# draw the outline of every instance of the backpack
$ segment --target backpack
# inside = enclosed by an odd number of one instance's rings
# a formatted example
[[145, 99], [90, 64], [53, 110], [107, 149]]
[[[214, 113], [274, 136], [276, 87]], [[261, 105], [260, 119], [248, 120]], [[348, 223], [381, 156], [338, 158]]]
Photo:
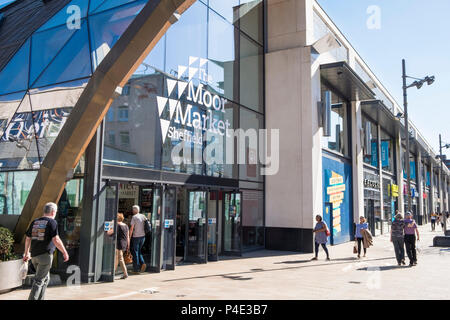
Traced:
[[151, 232], [151, 224], [149, 220], [145, 216], [144, 223], [144, 231], [146, 236], [150, 234]]

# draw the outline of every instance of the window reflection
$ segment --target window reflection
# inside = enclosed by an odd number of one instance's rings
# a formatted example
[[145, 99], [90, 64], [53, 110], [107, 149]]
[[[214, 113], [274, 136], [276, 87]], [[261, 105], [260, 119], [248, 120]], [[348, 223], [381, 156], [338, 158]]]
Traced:
[[381, 147], [382, 169], [389, 172], [393, 172], [394, 170], [394, 148], [395, 146], [393, 138], [388, 134], [382, 130], [381, 133], [381, 140], [380, 138]]
[[259, 112], [263, 112], [263, 49], [257, 44], [244, 35], [241, 34], [240, 39], [240, 104], [248, 107]]
[[348, 139], [348, 118], [347, 114], [348, 105], [345, 103], [340, 103], [332, 105], [330, 120], [331, 119], [331, 137], [322, 137], [322, 148], [324, 148], [340, 153], [345, 156], [349, 156]]
[[363, 115], [362, 118], [362, 134], [361, 139], [363, 147], [363, 159], [364, 163], [371, 165], [378, 168], [378, 131], [377, 126], [374, 122], [370, 121], [367, 117]]
[[9, 172], [0, 172], [0, 214], [15, 215], [20, 215], [38, 171], [11, 171]]

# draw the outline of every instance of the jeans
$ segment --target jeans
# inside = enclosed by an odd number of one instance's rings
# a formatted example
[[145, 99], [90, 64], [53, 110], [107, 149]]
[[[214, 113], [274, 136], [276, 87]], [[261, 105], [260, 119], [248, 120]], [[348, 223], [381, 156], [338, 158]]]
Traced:
[[402, 237], [392, 237], [392, 241], [394, 246], [394, 249], [397, 261], [399, 264], [403, 261], [405, 257], [404, 238]]
[[435, 220], [431, 220], [431, 224], [432, 230], [433, 232], [435, 229], [435, 223], [436, 221]]
[[416, 246], [415, 248], [416, 242], [416, 237], [413, 233], [413, 235], [406, 234], [408, 235], [405, 235], [405, 242], [406, 250], [409, 260], [410, 260], [410, 264], [414, 262], [417, 262], [416, 251]]
[[131, 240], [131, 253], [133, 257], [133, 269], [135, 272], [139, 272], [141, 267], [141, 265], [145, 264], [144, 259], [141, 252], [142, 250], [143, 245], [145, 241], [145, 236], [141, 237], [132, 237]]
[[[363, 238], [355, 238], [357, 239], [358, 247], [358, 256], [360, 255], [361, 251], [361, 246], [363, 246]], [[367, 251], [367, 248], [363, 248], [364, 252], [365, 255]]]
[[329, 257], [329, 253], [325, 243], [321, 244], [320, 244], [316, 242], [315, 243], [315, 257], [319, 256], [318, 255], [319, 246], [321, 245], [327, 256], [327, 258]]
[[31, 260], [34, 267], [36, 271], [31, 291], [28, 300], [44, 300], [45, 292], [49, 282], [50, 278], [50, 271], [53, 258], [53, 254], [45, 253], [32, 258]]

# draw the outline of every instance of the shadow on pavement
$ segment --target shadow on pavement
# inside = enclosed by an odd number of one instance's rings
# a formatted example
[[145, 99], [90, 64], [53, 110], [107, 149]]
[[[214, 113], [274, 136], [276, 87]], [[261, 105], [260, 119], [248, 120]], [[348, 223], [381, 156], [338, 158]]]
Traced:
[[[240, 277], [245, 274], [252, 274], [260, 272], [269, 272], [289, 270], [323, 266], [348, 264], [350, 262], [354, 260], [352, 259], [349, 260], [341, 261], [334, 263], [332, 259], [330, 262], [321, 263], [317, 263], [317, 261], [313, 262], [309, 260], [305, 261], [311, 263], [307, 265], [287, 267], [282, 268], [268, 269], [252, 269], [249, 271], [238, 272], [234, 272], [222, 274], [215, 274], [203, 275], [191, 277], [181, 278], [177, 278], [165, 280], [162, 282], [170, 282], [188, 280], [200, 279], [205, 278], [220, 277], [229, 278], [235, 280], [232, 276], [234, 275]], [[396, 258], [393, 257], [384, 257], [386, 258], [370, 259], [364, 260], [365, 262], [374, 261], [391, 260]], [[305, 263], [303, 259], [298, 263]], [[240, 280], [250, 280], [245, 278]], [[284, 262], [278, 262], [279, 264]]]
[[399, 269], [412, 268], [409, 266], [401, 266], [394, 265], [390, 266], [378, 266], [365, 267], [356, 269], [356, 270], [361, 271], [387, 271], [397, 269], [401, 270]]

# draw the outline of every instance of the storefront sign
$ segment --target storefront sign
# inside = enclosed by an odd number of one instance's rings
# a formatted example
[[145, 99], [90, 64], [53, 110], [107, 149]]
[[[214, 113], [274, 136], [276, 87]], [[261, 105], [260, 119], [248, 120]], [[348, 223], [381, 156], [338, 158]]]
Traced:
[[[225, 115], [225, 106], [227, 100], [207, 90], [200, 81], [196, 86], [192, 80], [197, 74], [205, 74], [208, 60], [196, 57], [189, 57], [189, 66], [178, 66], [178, 79], [167, 79], [167, 97], [157, 96], [157, 103], [159, 114], [163, 144], [167, 136], [173, 141], [184, 141], [202, 145], [203, 143], [203, 132], [229, 136], [227, 131], [230, 129], [231, 124], [228, 119], [224, 119]], [[165, 115], [163, 119], [163, 113], [167, 105], [169, 106], [169, 120]], [[188, 76], [188, 82], [181, 79], [186, 72]], [[201, 110], [201, 105], [207, 108], [206, 112]], [[183, 97], [187, 102], [183, 104], [181, 101]]]
[[209, 217], [208, 222], [209, 225], [216, 224], [216, 218], [210, 218]]
[[367, 188], [375, 189], [379, 190], [380, 188], [380, 183], [377, 181], [373, 181], [368, 179], [364, 179], [364, 187]]
[[384, 168], [389, 167], [389, 141], [382, 141], [381, 144], [381, 153], [382, 167]]
[[399, 195], [399, 190], [398, 185], [394, 184], [390, 184], [389, 187], [390, 191], [390, 195], [393, 197], [398, 197]]

